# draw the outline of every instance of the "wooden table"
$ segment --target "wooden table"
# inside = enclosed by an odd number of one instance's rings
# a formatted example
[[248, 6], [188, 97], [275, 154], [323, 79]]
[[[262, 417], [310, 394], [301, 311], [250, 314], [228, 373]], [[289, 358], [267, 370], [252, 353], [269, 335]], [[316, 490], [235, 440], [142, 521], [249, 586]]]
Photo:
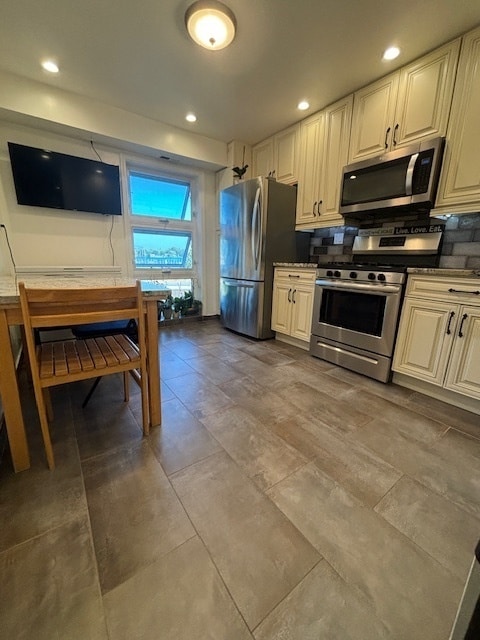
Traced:
[[[9, 326], [23, 325], [17, 283], [13, 277], [0, 277], [0, 395], [2, 402], [13, 465], [15, 472], [30, 468], [30, 458], [21, 406], [14, 355], [10, 338]], [[149, 425], [154, 426], [161, 424], [159, 349], [158, 344], [158, 301], [166, 298], [170, 291], [164, 289], [161, 284], [153, 280], [142, 280], [141, 284], [144, 297], [144, 305], [146, 317], [146, 337], [149, 401]], [[86, 276], [64, 277], [25, 277], [20, 278], [29, 286], [35, 286], [43, 288], [70, 288], [75, 287], [84, 288], [131, 285], [135, 283], [134, 279], [118, 277], [92, 277]]]

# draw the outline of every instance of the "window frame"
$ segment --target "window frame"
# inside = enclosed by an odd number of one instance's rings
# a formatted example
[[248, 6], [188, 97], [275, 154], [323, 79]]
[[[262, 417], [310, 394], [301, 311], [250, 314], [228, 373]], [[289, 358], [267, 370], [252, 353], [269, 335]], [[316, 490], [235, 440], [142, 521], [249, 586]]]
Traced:
[[[198, 228], [197, 203], [199, 198], [197, 177], [188, 172], [175, 171], [127, 161], [126, 166], [126, 199], [127, 205], [126, 218], [130, 248], [130, 262], [134, 277], [142, 279], [169, 280], [191, 279], [192, 283], [197, 281], [198, 275], [197, 249], [200, 236]], [[188, 183], [190, 187], [191, 220], [186, 220], [157, 216], [133, 214], [131, 205], [130, 174], [141, 175], [155, 179]], [[133, 234], [135, 230], [144, 231], [150, 231], [154, 233], [170, 232], [191, 233], [192, 268], [160, 267], [136, 267]]]

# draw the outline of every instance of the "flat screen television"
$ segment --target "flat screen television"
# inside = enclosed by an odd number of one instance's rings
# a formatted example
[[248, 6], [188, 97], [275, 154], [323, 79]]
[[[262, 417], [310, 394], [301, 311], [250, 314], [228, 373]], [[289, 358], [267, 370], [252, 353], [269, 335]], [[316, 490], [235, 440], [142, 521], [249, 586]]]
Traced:
[[80, 211], [111, 215], [122, 215], [121, 205], [119, 167], [98, 161], [82, 158], [8, 142], [9, 151], [16, 194], [18, 204], [75, 211]]

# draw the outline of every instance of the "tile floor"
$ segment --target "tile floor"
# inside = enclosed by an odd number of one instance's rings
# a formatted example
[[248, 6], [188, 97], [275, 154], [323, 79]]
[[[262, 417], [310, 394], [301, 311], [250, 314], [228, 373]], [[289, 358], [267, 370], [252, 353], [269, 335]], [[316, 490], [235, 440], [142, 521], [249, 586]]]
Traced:
[[89, 383], [58, 389], [54, 394], [55, 422], [52, 428], [57, 467], [53, 473], [47, 470], [28, 382], [22, 382], [33, 462], [31, 470], [15, 475], [6, 459], [0, 469], [0, 637], [15, 640], [148, 640], [339, 639], [447, 640], [480, 530], [480, 417], [393, 385], [383, 385], [309, 356], [305, 351], [274, 341], [256, 342], [223, 330], [215, 319], [167, 328], [160, 335], [163, 425], [143, 440], [139, 425], [140, 405], [137, 390], [128, 405], [122, 402], [121, 378], [104, 379], [85, 411], [80, 406]]

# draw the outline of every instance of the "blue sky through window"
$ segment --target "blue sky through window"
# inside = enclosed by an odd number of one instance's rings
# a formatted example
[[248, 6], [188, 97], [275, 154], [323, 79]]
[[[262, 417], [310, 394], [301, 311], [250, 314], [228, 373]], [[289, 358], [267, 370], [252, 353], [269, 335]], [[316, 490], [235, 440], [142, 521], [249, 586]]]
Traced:
[[163, 217], [180, 220], [191, 220], [191, 208], [190, 187], [189, 183], [139, 174], [131, 172], [129, 176], [130, 193], [132, 214], [157, 217]]
[[191, 232], [159, 232], [147, 230], [135, 229], [133, 235], [135, 266], [138, 268], [146, 267], [151, 268], [192, 268], [191, 237]]

